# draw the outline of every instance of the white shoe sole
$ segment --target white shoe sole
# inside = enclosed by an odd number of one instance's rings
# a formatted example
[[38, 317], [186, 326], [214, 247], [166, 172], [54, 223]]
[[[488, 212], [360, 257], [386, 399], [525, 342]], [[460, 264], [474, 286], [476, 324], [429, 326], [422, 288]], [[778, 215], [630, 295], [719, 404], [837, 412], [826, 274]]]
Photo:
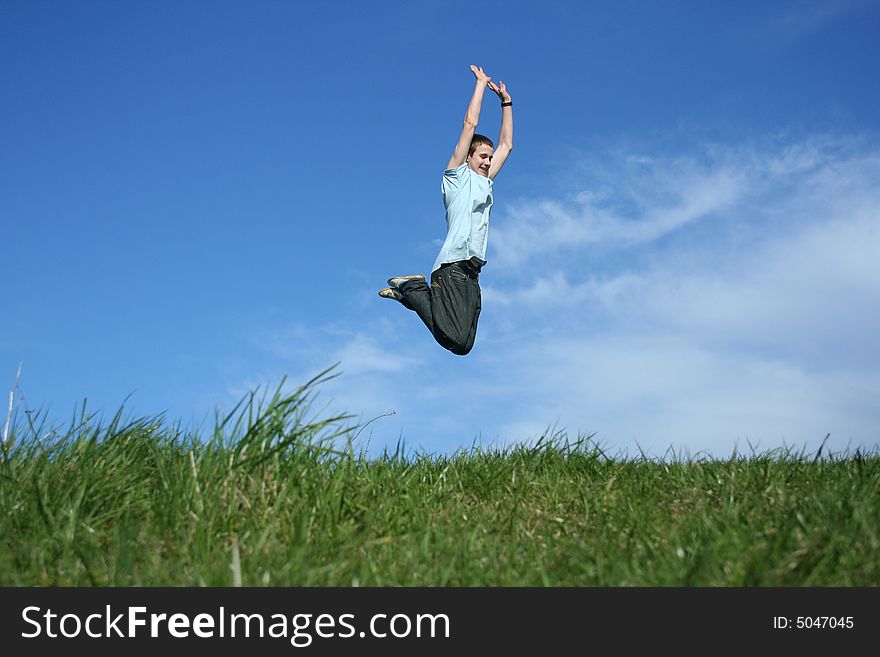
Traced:
[[379, 296], [385, 298], [392, 299], [397, 301], [401, 301], [403, 297], [402, 293], [395, 289], [391, 288], [384, 288], [378, 292]]
[[399, 287], [399, 286], [408, 282], [413, 282], [420, 281], [425, 282], [426, 280], [425, 276], [421, 275], [411, 275], [409, 276], [402, 276], [389, 278], [387, 282], [390, 287], [395, 288]]

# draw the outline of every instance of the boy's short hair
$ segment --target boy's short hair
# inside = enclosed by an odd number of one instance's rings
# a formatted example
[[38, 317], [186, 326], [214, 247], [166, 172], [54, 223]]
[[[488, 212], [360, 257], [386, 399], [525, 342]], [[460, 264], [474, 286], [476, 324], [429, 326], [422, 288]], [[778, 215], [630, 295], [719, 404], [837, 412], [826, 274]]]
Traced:
[[484, 143], [494, 149], [494, 144], [491, 139], [483, 135], [477, 134], [475, 133], [472, 138], [468, 154], [469, 158], [473, 154], [478, 146]]

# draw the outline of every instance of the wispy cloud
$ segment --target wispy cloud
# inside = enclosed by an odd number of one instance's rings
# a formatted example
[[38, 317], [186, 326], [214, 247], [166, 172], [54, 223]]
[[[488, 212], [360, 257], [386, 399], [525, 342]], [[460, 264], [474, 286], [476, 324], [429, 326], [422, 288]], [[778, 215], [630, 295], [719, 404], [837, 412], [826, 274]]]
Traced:
[[627, 334], [619, 337], [603, 336], [588, 340], [572, 338], [551, 340], [517, 351], [517, 358], [507, 374], [527, 383], [532, 393], [519, 395], [517, 409], [498, 429], [502, 436], [538, 436], [552, 420], [563, 426], [591, 433], [614, 450], [633, 452], [640, 447], [652, 455], [661, 455], [669, 448], [726, 456], [736, 448], [747, 451], [750, 444], [765, 450], [785, 444], [816, 447], [827, 432], [832, 434], [835, 449], [876, 443], [876, 412], [865, 404], [880, 393], [875, 374], [848, 371], [814, 372], [792, 362], [755, 352], [716, 349], [674, 336], [641, 337]]
[[[752, 145], [736, 148], [708, 147], [697, 157], [652, 157], [609, 153], [600, 161], [589, 161], [580, 167], [584, 172], [583, 188], [564, 200], [530, 199], [514, 203], [492, 230], [493, 265], [508, 270], [530, 261], [617, 248], [649, 244], [701, 222], [725, 221], [737, 227], [773, 219], [774, 211], [790, 212], [799, 207], [808, 214], [806, 221], [814, 220], [833, 203], [836, 210], [846, 201], [846, 189], [863, 190], [877, 171], [876, 154], [867, 153], [851, 157], [848, 149], [855, 147], [847, 141], [818, 138], [805, 143], [790, 144], [766, 151]], [[791, 194], [796, 186], [800, 195]]]
[[707, 219], [738, 201], [748, 189], [748, 178], [732, 162], [716, 162], [708, 169], [691, 159], [659, 161], [653, 158], [631, 156], [615, 163], [616, 178], [611, 178], [606, 165], [600, 174], [596, 168], [595, 188], [583, 189], [565, 201], [541, 199], [520, 202], [507, 212], [503, 224], [492, 231], [494, 264], [502, 268], [516, 267], [532, 258], [557, 252], [566, 252], [588, 245], [609, 245], [624, 246], [652, 242], [697, 221]]
[[827, 2], [819, 0], [798, 3], [770, 20], [767, 27], [776, 39], [791, 41], [807, 37], [831, 24], [850, 13], [876, 4], [875, 0], [837, 0], [833, 2]]
[[[509, 236], [522, 227], [531, 234], [515, 250], [552, 265], [530, 280], [502, 274], [487, 290], [487, 303], [498, 303], [507, 317], [500, 337], [510, 358], [505, 378], [529, 381], [531, 393], [523, 396], [504, 433], [535, 433], [552, 417], [585, 430], [595, 430], [619, 446], [636, 441], [657, 451], [675, 444], [727, 454], [738, 438], [778, 445], [781, 441], [814, 442], [831, 432], [839, 448], [853, 439], [877, 443], [880, 410], [871, 410], [880, 390], [880, 354], [875, 336], [880, 335], [880, 275], [880, 161], [877, 150], [850, 139], [822, 138], [774, 147], [714, 148], [703, 162], [704, 174], [655, 156], [644, 170], [626, 175], [626, 161], [612, 163], [610, 169], [621, 173], [620, 188], [639, 190], [639, 198], [654, 200], [640, 205], [635, 218], [609, 217], [607, 226], [632, 221], [630, 234], [657, 240], [673, 222], [657, 220], [671, 212], [659, 184], [673, 190], [674, 208], [702, 208], [686, 217], [712, 216], [711, 230], [697, 230], [690, 221], [678, 223], [676, 229], [700, 235], [662, 248], [628, 249], [615, 243], [619, 233], [605, 232], [606, 241], [543, 242], [538, 227], [559, 217], [568, 225], [592, 221], [594, 210], [558, 203], [554, 217], [515, 212], [504, 228]], [[582, 259], [598, 259], [610, 249], [633, 256], [629, 262], [585, 275], [574, 263]], [[737, 181], [727, 185], [691, 185], [693, 181]], [[690, 195], [717, 199], [702, 203], [689, 201]], [[500, 248], [511, 248], [512, 236]]]

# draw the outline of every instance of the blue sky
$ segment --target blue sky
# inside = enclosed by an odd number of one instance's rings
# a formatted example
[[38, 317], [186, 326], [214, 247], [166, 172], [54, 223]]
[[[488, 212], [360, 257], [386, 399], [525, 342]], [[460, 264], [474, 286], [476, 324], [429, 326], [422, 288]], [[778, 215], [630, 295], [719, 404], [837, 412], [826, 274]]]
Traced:
[[[402, 439], [408, 447], [434, 453], [534, 440], [549, 428], [594, 438], [613, 453], [726, 455], [787, 445], [814, 450], [830, 432], [830, 449], [880, 445], [880, 84], [880, 3], [876, 2], [218, 2], [4, 2], [0, 3], [0, 229], [5, 287], [0, 334], [0, 381], [8, 392], [22, 363], [16, 406], [66, 420], [82, 402], [111, 415], [124, 402], [135, 415], [159, 415], [199, 426], [255, 389], [302, 382], [338, 361], [340, 376], [319, 389], [318, 410], [352, 412], [362, 423], [385, 414], [360, 435], [373, 453]], [[414, 314], [375, 295], [389, 275], [428, 273], [445, 231], [440, 183], [473, 87], [472, 62], [507, 84], [515, 105], [515, 150], [496, 183], [477, 347], [463, 359], [436, 346]], [[497, 137], [501, 109], [489, 94], [478, 130]]]

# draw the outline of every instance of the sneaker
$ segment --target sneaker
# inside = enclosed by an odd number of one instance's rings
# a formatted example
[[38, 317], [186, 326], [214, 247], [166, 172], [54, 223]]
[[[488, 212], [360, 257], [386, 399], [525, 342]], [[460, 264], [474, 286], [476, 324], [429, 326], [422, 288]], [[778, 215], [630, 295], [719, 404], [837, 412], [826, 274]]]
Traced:
[[388, 285], [394, 288], [398, 288], [402, 285], [408, 282], [415, 282], [419, 281], [423, 282], [427, 281], [424, 275], [411, 275], [409, 276], [405, 276], [393, 277], [388, 279]]
[[395, 289], [388, 287], [381, 289], [378, 293], [380, 297], [402, 301], [403, 297], [402, 293]]

